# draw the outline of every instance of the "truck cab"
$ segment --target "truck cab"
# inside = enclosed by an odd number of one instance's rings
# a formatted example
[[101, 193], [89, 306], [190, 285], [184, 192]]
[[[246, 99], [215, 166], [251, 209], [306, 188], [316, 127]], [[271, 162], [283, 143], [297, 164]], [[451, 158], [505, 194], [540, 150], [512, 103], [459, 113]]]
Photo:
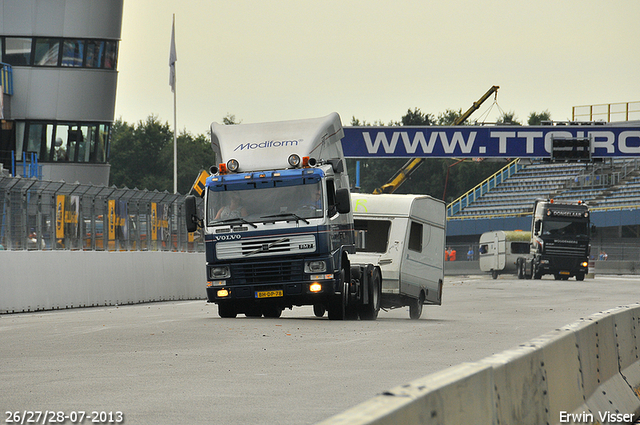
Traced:
[[529, 258], [519, 258], [518, 277], [532, 277], [539, 280], [544, 274], [552, 274], [556, 280], [565, 280], [573, 276], [578, 280], [583, 280], [588, 271], [588, 262], [590, 251], [590, 235], [594, 230], [590, 225], [590, 215], [588, 206], [580, 201], [572, 202], [554, 202], [554, 200], [535, 200], [533, 209], [530, 254]]

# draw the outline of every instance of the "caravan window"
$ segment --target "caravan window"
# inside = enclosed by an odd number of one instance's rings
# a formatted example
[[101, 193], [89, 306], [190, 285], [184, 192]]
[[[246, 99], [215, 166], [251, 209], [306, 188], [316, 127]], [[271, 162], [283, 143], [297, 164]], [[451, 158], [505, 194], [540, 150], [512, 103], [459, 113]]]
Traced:
[[487, 244], [481, 244], [479, 248], [479, 254], [487, 254], [489, 250], [489, 245]]
[[423, 225], [415, 222], [411, 222], [410, 233], [409, 238], [408, 249], [419, 252], [422, 252], [423, 229]]
[[358, 252], [364, 252], [385, 253], [387, 249], [389, 237], [389, 232], [391, 224], [390, 220], [364, 220], [356, 219], [354, 222], [354, 227], [357, 234], [361, 239], [359, 242], [357, 249]]
[[530, 251], [530, 244], [527, 242], [512, 242], [511, 245], [511, 253], [516, 254], [528, 254]]

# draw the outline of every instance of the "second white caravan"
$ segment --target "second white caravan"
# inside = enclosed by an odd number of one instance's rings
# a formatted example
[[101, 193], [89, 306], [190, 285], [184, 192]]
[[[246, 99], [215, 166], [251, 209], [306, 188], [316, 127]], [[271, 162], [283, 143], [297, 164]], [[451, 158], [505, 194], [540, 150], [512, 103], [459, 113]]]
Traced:
[[441, 305], [444, 274], [444, 259], [446, 224], [446, 207], [444, 202], [425, 195], [361, 194], [352, 192], [351, 199], [356, 235], [356, 254], [351, 257], [352, 263], [379, 265], [382, 273], [382, 308], [395, 308], [408, 306], [411, 319], [418, 319], [422, 313], [422, 306], [432, 304]]

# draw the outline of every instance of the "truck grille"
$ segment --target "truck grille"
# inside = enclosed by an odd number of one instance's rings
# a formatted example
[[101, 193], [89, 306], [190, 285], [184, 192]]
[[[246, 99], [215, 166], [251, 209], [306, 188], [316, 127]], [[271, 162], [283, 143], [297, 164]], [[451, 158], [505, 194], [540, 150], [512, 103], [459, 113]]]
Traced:
[[231, 272], [233, 284], [241, 285], [246, 284], [283, 283], [303, 280], [303, 269], [304, 265], [303, 260], [296, 260], [292, 261], [288, 261], [277, 261], [253, 263], [244, 263], [231, 266]]
[[586, 256], [586, 247], [582, 246], [583, 247], [577, 246], [555, 246], [547, 244], [545, 247], [545, 254], [548, 255], [566, 256], [571, 257], [582, 257]]
[[237, 240], [225, 242], [218, 242], [216, 245], [216, 257], [221, 260], [228, 259], [261, 257], [288, 254], [314, 253], [316, 249], [315, 235], [297, 235], [295, 236], [263, 238], [257, 239]]

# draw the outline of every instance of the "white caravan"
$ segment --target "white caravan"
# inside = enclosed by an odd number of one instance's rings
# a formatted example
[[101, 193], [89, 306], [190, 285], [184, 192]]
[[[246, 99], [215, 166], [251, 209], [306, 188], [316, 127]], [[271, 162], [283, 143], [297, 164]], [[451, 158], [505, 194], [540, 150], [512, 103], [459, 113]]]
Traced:
[[364, 194], [352, 193], [351, 200], [356, 236], [356, 254], [351, 256], [352, 264], [378, 264], [382, 273], [382, 308], [410, 307], [410, 317], [415, 320], [421, 316], [423, 303], [441, 305], [444, 274], [444, 259], [446, 224], [446, 207], [444, 202], [425, 195]]
[[518, 231], [492, 231], [481, 234], [479, 244], [479, 260], [480, 270], [484, 272], [490, 272], [495, 280], [500, 273], [516, 273], [516, 259], [524, 254], [529, 254], [531, 237], [530, 232]]

